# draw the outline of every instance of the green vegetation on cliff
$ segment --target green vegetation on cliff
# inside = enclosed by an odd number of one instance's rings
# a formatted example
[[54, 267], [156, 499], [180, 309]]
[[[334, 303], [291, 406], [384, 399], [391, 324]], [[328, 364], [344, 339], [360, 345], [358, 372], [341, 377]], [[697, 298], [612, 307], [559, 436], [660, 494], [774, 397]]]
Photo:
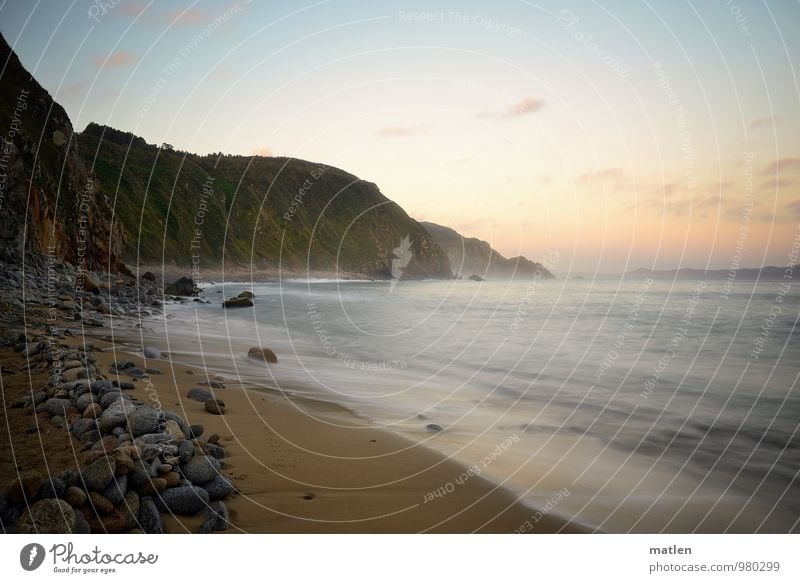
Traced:
[[216, 155], [200, 156], [144, 143], [141, 137], [91, 123], [78, 138], [86, 164], [93, 169], [101, 191], [110, 199], [128, 237], [123, 257], [128, 261], [194, 263], [204, 266], [226, 263], [255, 269], [276, 268], [323, 270], [358, 273], [376, 277], [389, 277], [395, 250], [406, 236], [410, 239], [412, 258], [402, 273], [408, 277], [450, 277], [447, 257], [424, 228], [371, 184], [336, 168], [291, 158]]

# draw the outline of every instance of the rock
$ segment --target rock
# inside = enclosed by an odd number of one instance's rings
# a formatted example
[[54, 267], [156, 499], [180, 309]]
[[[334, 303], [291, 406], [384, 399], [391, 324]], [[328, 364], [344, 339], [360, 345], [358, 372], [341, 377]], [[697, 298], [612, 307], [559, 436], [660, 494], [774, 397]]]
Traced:
[[246, 290], [241, 292], [241, 293], [237, 295], [237, 298], [245, 298], [252, 299], [255, 297], [253, 293], [248, 290]]
[[148, 375], [144, 371], [137, 367], [133, 367], [125, 370], [125, 374], [135, 378], [144, 378]]
[[72, 424], [70, 429], [75, 436], [80, 439], [87, 432], [96, 430], [98, 427], [96, 420], [83, 418], [77, 420]]
[[113, 458], [105, 456], [91, 464], [83, 471], [82, 478], [85, 489], [89, 491], [101, 491], [105, 489], [114, 477], [116, 465]]
[[485, 281], [485, 279], [475, 274], [471, 274], [467, 279], [473, 281], [481, 282]]
[[201, 402], [205, 402], [213, 399], [213, 395], [208, 391], [204, 389], [200, 388], [192, 388], [187, 392], [187, 397]]
[[151, 272], [147, 271], [142, 275], [142, 279], [153, 282], [156, 281], [156, 276]]
[[428, 424], [427, 426], [426, 424], [426, 429], [432, 432], [437, 433], [443, 431], [442, 427], [436, 424]]
[[235, 491], [235, 487], [232, 481], [228, 478], [222, 475], [218, 475], [210, 481], [202, 485], [202, 486], [208, 493], [211, 500], [218, 500], [227, 497]]
[[37, 499], [55, 498], [60, 498], [64, 495], [66, 488], [66, 483], [60, 478], [54, 477], [41, 483], [36, 496]]
[[219, 463], [216, 459], [206, 456], [200, 455], [192, 458], [182, 467], [183, 475], [192, 483], [198, 485], [209, 482], [218, 476], [221, 468]]
[[6, 489], [5, 496], [10, 504], [15, 504], [25, 503], [30, 505], [38, 492], [43, 480], [42, 475], [36, 471], [27, 471], [21, 473], [13, 480], [9, 484]]
[[218, 434], [213, 434], [207, 438], [207, 443], [212, 444], [217, 444], [218, 442], [221, 438]]
[[226, 386], [222, 383], [217, 381], [202, 381], [198, 383], [198, 384], [211, 387], [211, 388], [218, 389], [224, 389]]
[[167, 488], [172, 488], [177, 486], [180, 482], [180, 476], [177, 472], [173, 471], [164, 475], [163, 478], [165, 480]]
[[83, 413], [83, 418], [90, 419], [95, 419], [101, 416], [103, 412], [102, 406], [98, 403], [93, 403], [86, 407]]
[[206, 518], [197, 531], [200, 534], [205, 534], [216, 531], [226, 531], [230, 523], [230, 518], [227, 508], [223, 502], [220, 501], [210, 502], [209, 506], [203, 514]]
[[125, 530], [129, 530], [138, 527], [138, 517], [140, 509], [140, 497], [136, 492], [130, 491], [126, 493], [126, 494], [122, 503], [119, 508], [125, 518]]
[[192, 278], [183, 277], [165, 286], [164, 291], [165, 294], [179, 296], [195, 296], [200, 292]]
[[101, 397], [99, 402], [104, 410], [110, 408], [116, 401], [122, 400], [131, 401], [130, 397], [119, 392], [110, 391], [106, 393]]
[[155, 368], [148, 368], [144, 371], [149, 375], [161, 375], [162, 373], [161, 369]]
[[78, 277], [78, 285], [79, 289], [96, 294], [100, 294], [100, 288], [98, 283], [90, 273], [83, 271]]
[[231, 298], [223, 302], [223, 308], [231, 308], [252, 307], [253, 303], [252, 299], [248, 298], [237, 297], [235, 298]]
[[225, 411], [225, 404], [222, 400], [213, 399], [205, 401], [205, 409], [209, 412], [218, 415], [222, 415]]
[[141, 460], [134, 461], [134, 468], [128, 475], [128, 486], [132, 488], [137, 488], [142, 486], [151, 479], [150, 468], [149, 464]]
[[87, 500], [87, 496], [86, 492], [82, 489], [75, 486], [71, 486], [65, 491], [64, 496], [64, 500], [70, 504], [74, 508], [78, 508], [84, 504]]
[[151, 496], [167, 489], [168, 484], [165, 478], [150, 478], [146, 483], [139, 487], [138, 491], [141, 496]]
[[163, 533], [163, 528], [161, 523], [160, 512], [151, 497], [142, 497], [140, 501], [138, 519], [138, 524], [143, 531], [148, 534], [159, 534]]
[[180, 428], [177, 422], [171, 419], [166, 421], [165, 426], [165, 432], [173, 437], [177, 439], [184, 440], [186, 439], [186, 435], [184, 433]]
[[79, 412], [84, 412], [86, 408], [91, 404], [97, 402], [94, 394], [90, 392], [85, 392], [78, 397], [75, 403], [75, 405]]
[[134, 463], [131, 457], [124, 453], [118, 451], [113, 454], [115, 462], [115, 477], [123, 476], [129, 474], [134, 468]]
[[204, 426], [199, 424], [195, 424], [190, 426], [189, 436], [188, 434], [186, 437], [192, 439], [196, 439], [202, 436], [204, 432]]
[[226, 454], [225, 449], [214, 444], [210, 443], [206, 443], [206, 447], [207, 453], [216, 459], [223, 459]]
[[109, 533], [108, 534], [120, 533], [124, 531], [127, 520], [125, 514], [118, 510], [113, 510], [108, 514], [104, 516], [97, 516], [92, 514], [91, 509], [85, 506], [82, 510], [84, 516], [89, 524], [93, 534]]
[[74, 514], [76, 521], [75, 534], [91, 534], [91, 528], [83, 513], [80, 511], [75, 511]]
[[120, 399], [115, 401], [109, 406], [105, 410], [98, 421], [98, 426], [102, 432], [111, 432], [115, 427], [125, 425], [128, 419], [128, 415], [137, 408], [131, 401], [124, 399]]
[[94, 510], [96, 515], [103, 515], [111, 513], [114, 509], [114, 505], [106, 498], [101, 494], [97, 492], [89, 492], [88, 496], [89, 504]]
[[119, 477], [115, 477], [107, 487], [102, 491], [102, 495], [111, 502], [113, 506], [118, 507], [122, 502], [127, 491], [127, 476], [124, 475]]
[[73, 534], [76, 529], [76, 520], [74, 510], [66, 501], [52, 498], [39, 501], [24, 512], [16, 522], [15, 533], [20, 534]]
[[207, 506], [209, 502], [209, 497], [207, 492], [200, 487], [188, 485], [169, 489], [160, 493], [154, 500], [158, 508], [165, 512], [171, 512], [175, 514], [192, 516]]
[[62, 416], [66, 415], [67, 410], [73, 405], [69, 399], [57, 398], [50, 398], [36, 409], [47, 413], [52, 416], [62, 415]]
[[143, 355], [147, 358], [159, 359], [162, 358], [162, 354], [160, 350], [152, 347], [143, 347]]
[[188, 440], [181, 443], [178, 448], [178, 454], [180, 458], [183, 462], [188, 462], [191, 458], [194, 452], [194, 447], [191, 441]]
[[155, 432], [158, 426], [160, 418], [159, 411], [147, 406], [142, 406], [134, 409], [128, 416], [128, 428], [130, 433], [135, 437]]
[[277, 357], [272, 350], [267, 348], [253, 347], [248, 350], [248, 357], [254, 359], [261, 360], [275, 365], [278, 361]]
[[64, 371], [62, 375], [62, 382], [74, 382], [80, 379], [84, 379], [88, 377], [88, 369], [82, 366], [79, 368], [74, 368]]

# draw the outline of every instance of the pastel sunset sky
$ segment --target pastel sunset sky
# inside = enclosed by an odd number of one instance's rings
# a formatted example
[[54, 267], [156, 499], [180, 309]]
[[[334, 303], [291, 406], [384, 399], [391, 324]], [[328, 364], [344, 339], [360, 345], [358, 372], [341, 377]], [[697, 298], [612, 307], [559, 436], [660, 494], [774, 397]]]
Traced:
[[186, 151], [292, 156], [338, 166], [376, 184], [415, 218], [437, 222], [488, 241], [506, 256], [544, 257], [548, 248], [560, 251], [556, 272], [688, 267], [728, 268], [741, 249], [741, 266], [786, 265], [793, 239], [800, 233], [800, 9], [797, 1], [588, 2], [578, 1], [419, 1], [167, 2], [43, 0], [0, 4], [0, 30], [32, 73], [66, 109], [78, 131], [92, 121], [136, 133], [152, 143], [166, 142]]

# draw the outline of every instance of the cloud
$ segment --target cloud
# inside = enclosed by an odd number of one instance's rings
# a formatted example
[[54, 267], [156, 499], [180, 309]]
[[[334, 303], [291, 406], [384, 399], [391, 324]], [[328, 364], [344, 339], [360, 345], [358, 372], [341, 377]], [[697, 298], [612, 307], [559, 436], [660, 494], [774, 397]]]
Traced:
[[251, 154], [255, 156], [268, 157], [273, 156], [273, 152], [271, 148], [267, 146], [261, 146], [252, 149]]
[[790, 171], [796, 169], [800, 169], [800, 158], [796, 157], [785, 157], [765, 166], [761, 173], [763, 175], [770, 175], [784, 171]]
[[786, 205], [786, 208], [791, 211], [800, 218], [800, 199], [796, 199]]
[[164, 19], [169, 22], [173, 22], [180, 25], [198, 25], [207, 23], [211, 20], [208, 14], [202, 10], [194, 9], [187, 9], [182, 11], [178, 10], [171, 11], [164, 14]]
[[416, 126], [388, 126], [381, 128], [378, 132], [379, 137], [390, 138], [409, 137], [418, 134], [423, 128]]
[[792, 186], [795, 184], [795, 180], [781, 178], [781, 179], [772, 178], [762, 183], [759, 187], [759, 191], [770, 190], [777, 190], [781, 188]]
[[538, 111], [544, 107], [545, 101], [541, 99], [529, 96], [513, 104], [503, 111], [499, 112], [486, 111], [479, 114], [479, 117], [483, 117], [499, 119], [510, 119], [519, 118]]
[[95, 66], [100, 69], [107, 68], [119, 68], [128, 66], [136, 61], [136, 56], [132, 53], [124, 51], [116, 51], [105, 57], [101, 56], [95, 57], [94, 62]]
[[753, 120], [749, 125], [749, 129], [753, 130], [765, 127], [770, 127], [775, 125], [779, 118], [776, 116], [768, 116], [766, 117], [760, 117]]

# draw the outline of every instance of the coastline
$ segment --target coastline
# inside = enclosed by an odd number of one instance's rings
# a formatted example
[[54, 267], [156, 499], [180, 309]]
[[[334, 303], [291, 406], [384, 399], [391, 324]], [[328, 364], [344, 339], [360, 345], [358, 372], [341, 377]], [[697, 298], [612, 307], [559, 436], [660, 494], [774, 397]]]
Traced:
[[[284, 394], [268, 387], [254, 388], [224, 380], [225, 389], [214, 389], [199, 383], [216, 381], [200, 361], [178, 364], [168, 360], [148, 359], [148, 365], [165, 371], [163, 375], [152, 375], [148, 389], [139, 386], [130, 394], [143, 400], [155, 395], [165, 407], [174, 409], [190, 423], [203, 423], [208, 434], [217, 433], [227, 453], [224, 473], [234, 481], [239, 492], [226, 501], [231, 517], [231, 532], [266, 533], [437, 533], [586, 532], [590, 530], [553, 515], [540, 515], [510, 490], [479, 475], [469, 475], [467, 467], [443, 454], [398, 434], [373, 427], [342, 405]], [[101, 365], [123, 357], [142, 358], [122, 342], [132, 339], [115, 327], [116, 343], [104, 336], [112, 330], [100, 328], [92, 334], [94, 343], [106, 349], [97, 356]], [[223, 416], [210, 415], [200, 402], [187, 398], [186, 394], [191, 387], [203, 387], [227, 404]], [[166, 533], [193, 532], [197, 521], [192, 518], [163, 517]]]

